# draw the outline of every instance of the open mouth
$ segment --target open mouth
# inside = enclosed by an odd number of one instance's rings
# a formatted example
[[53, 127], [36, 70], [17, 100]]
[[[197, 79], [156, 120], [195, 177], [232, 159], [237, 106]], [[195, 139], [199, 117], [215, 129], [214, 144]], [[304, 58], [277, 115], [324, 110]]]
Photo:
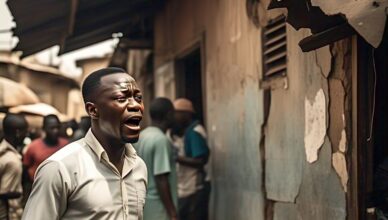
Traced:
[[139, 130], [140, 128], [140, 123], [142, 119], [142, 117], [140, 116], [133, 116], [129, 118], [125, 121], [125, 125], [131, 129], [134, 130]]

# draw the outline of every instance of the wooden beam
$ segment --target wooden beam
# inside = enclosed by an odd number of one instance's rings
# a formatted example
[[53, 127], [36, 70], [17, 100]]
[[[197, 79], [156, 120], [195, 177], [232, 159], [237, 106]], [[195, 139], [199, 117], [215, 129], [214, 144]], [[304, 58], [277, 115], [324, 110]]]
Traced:
[[305, 38], [299, 42], [299, 46], [300, 46], [303, 52], [306, 52], [320, 48], [334, 42], [351, 36], [355, 34], [356, 33], [354, 29], [347, 23], [344, 23], [337, 26], [331, 28], [319, 33], [311, 35], [311, 36]]
[[69, 5], [68, 9], [69, 11], [68, 16], [66, 20], [66, 24], [63, 31], [60, 41], [60, 47], [63, 47], [65, 43], [66, 38], [70, 35], [72, 34], [74, 27], [76, 13], [78, 5], [78, 0], [69, 0]]
[[67, 36], [72, 34], [74, 29], [76, 15], [77, 9], [79, 2], [78, 0], [70, 0], [70, 6], [69, 17], [67, 25]]
[[153, 47], [153, 40], [151, 39], [139, 39], [135, 40], [126, 38], [122, 38], [121, 40], [120, 38], [119, 47], [120, 47], [124, 49], [152, 49]]
[[61, 47], [60, 54], [64, 54], [62, 53], [68, 52], [68, 49], [65, 50], [66, 47], [70, 48], [72, 47], [67, 45], [77, 44], [83, 44], [81, 43], [86, 42], [85, 44], [93, 39], [94, 39], [99, 36], [108, 36], [112, 37], [112, 33], [117, 32], [122, 30], [132, 22], [131, 20], [123, 20], [121, 21], [111, 25], [100, 28], [82, 35], [71, 37], [67, 39], [64, 47]]

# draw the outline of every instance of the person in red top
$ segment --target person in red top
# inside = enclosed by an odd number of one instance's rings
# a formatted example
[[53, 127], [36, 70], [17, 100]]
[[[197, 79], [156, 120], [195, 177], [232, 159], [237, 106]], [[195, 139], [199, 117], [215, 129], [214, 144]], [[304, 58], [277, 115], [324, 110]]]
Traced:
[[56, 115], [49, 115], [44, 117], [43, 122], [43, 129], [45, 133], [45, 137], [36, 139], [27, 146], [27, 149], [23, 157], [23, 164], [27, 169], [29, 177], [33, 181], [36, 170], [41, 163], [57, 151], [69, 143], [69, 141], [63, 138], [59, 137], [60, 121]]

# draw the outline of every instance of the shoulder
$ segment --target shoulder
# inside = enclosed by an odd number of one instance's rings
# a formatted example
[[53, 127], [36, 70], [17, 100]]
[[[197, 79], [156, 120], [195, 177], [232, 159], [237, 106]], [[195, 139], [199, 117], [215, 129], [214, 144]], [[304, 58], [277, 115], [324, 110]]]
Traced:
[[29, 149], [30, 149], [42, 146], [44, 143], [42, 138], [38, 138], [34, 140], [27, 146], [28, 148]]
[[142, 158], [137, 155], [136, 154], [135, 161], [135, 165], [133, 169], [134, 172], [133, 173], [140, 179], [144, 179], [145, 182], [147, 182], [147, 175], [148, 177], [147, 171], [147, 167], [145, 163]]
[[47, 157], [47, 161], [51, 161], [58, 162], [64, 165], [66, 168], [71, 170], [80, 168], [79, 167], [81, 162], [85, 160], [88, 157], [90, 157], [90, 150], [88, 151], [89, 148], [85, 142], [83, 138], [79, 140], [66, 145], [60, 149], [48, 158]]
[[139, 141], [142, 142], [146, 142], [151, 143], [149, 142], [158, 143], [169, 142], [169, 140], [166, 134], [165, 135], [162, 131], [152, 128], [147, 128], [141, 133]]
[[64, 138], [61, 138], [60, 136], [59, 140], [59, 144], [60, 146], [64, 146], [68, 144], [69, 142], [69, 140]]
[[21, 160], [16, 153], [11, 151], [6, 151], [0, 158], [0, 163], [1, 167], [3, 167], [7, 169], [7, 171], [12, 170], [21, 170], [22, 164]]
[[207, 138], [207, 134], [205, 128], [200, 124], [196, 124], [198, 125], [194, 126], [193, 131], [199, 133], [203, 138]]
[[56, 152], [51, 156], [48, 158], [49, 160], [60, 161], [64, 161], [69, 159], [75, 156], [82, 154], [86, 145], [86, 144], [83, 138], [81, 140], [70, 143], [66, 145], [62, 148]]
[[142, 158], [140, 156], [136, 155], [135, 162], [136, 167], [139, 167], [139, 169], [146, 171], [147, 169], [146, 165]]

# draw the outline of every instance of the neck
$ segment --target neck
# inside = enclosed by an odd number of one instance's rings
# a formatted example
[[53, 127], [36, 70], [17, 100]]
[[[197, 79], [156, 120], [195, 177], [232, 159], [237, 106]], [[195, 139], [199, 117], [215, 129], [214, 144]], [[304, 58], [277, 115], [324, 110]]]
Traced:
[[168, 127], [167, 123], [163, 121], [152, 121], [151, 125], [158, 128], [162, 130], [164, 134], [167, 130], [168, 128]]
[[45, 143], [50, 146], [54, 146], [58, 144], [59, 140], [59, 138], [55, 139], [55, 140], [47, 138], [46, 136], [44, 139], [44, 141]]
[[99, 129], [94, 126], [92, 126], [92, 131], [94, 135], [106, 152], [109, 158], [109, 159], [116, 167], [120, 165], [123, 160], [122, 159], [124, 155], [125, 151], [125, 143], [124, 143], [120, 140], [108, 137]]
[[15, 142], [10, 138], [4, 137], [4, 138], [12, 147], [16, 149], [16, 147], [17, 147]]

